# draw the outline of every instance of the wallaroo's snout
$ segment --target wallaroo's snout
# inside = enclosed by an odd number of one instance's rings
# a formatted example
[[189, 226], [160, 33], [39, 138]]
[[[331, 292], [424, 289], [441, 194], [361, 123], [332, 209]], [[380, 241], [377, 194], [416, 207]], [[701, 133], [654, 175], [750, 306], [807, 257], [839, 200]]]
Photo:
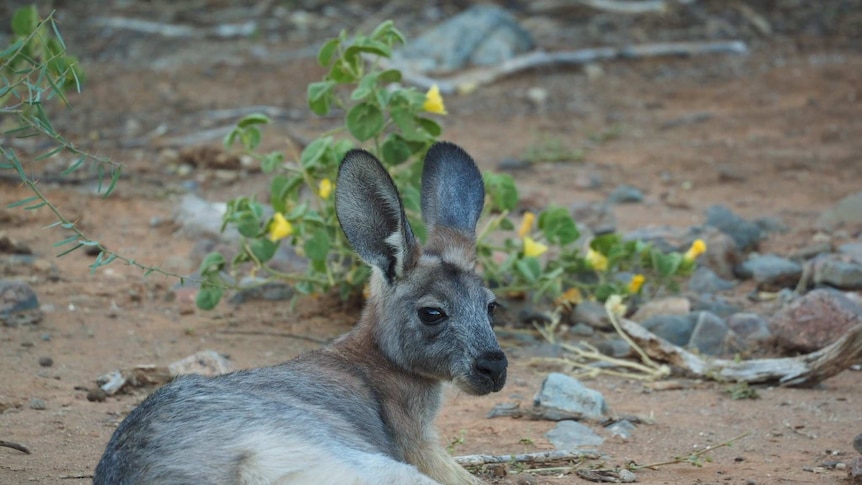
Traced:
[[505, 384], [508, 361], [505, 355], [501, 350], [495, 350], [493, 351], [487, 351], [481, 354], [474, 362], [474, 369], [487, 386], [489, 392], [497, 392], [501, 390]]

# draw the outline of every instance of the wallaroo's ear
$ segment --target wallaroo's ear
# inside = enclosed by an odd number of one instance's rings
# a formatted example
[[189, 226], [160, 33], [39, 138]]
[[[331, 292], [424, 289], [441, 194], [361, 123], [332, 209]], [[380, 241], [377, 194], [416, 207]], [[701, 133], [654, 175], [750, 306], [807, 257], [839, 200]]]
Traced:
[[363, 150], [351, 150], [345, 156], [340, 166], [335, 191], [336, 213], [343, 230], [354, 250], [365, 262], [380, 269], [389, 282], [403, 275], [405, 264], [413, 260], [418, 247], [413, 232], [407, 220], [396, 188], [387, 171], [374, 156]]
[[422, 178], [422, 193], [421, 202], [423, 219], [430, 230], [437, 225], [455, 229], [471, 238], [475, 238], [475, 229], [484, 205], [485, 194], [482, 176], [472, 158], [462, 149], [454, 144], [446, 142], [437, 142], [429, 150], [425, 159]]

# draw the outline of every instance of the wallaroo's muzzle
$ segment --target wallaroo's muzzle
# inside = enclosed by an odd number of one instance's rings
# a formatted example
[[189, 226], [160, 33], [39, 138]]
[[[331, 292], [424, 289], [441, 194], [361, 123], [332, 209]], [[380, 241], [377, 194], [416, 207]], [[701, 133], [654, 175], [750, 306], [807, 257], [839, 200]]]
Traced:
[[487, 351], [483, 353], [475, 360], [474, 365], [475, 372], [483, 379], [489, 381], [494, 392], [500, 391], [505, 383], [507, 366], [507, 358], [503, 352], [499, 350]]

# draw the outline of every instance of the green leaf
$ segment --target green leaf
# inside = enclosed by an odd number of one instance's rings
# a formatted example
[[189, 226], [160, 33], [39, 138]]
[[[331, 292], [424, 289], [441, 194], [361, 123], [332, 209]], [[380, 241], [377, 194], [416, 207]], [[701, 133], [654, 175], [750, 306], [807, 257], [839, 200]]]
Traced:
[[511, 211], [517, 206], [519, 198], [516, 186], [513, 178], [508, 174], [499, 174], [491, 172], [484, 172], [483, 177], [486, 192], [490, 198], [492, 210], [499, 211]]
[[663, 277], [668, 277], [676, 274], [683, 260], [683, 256], [678, 253], [673, 253], [663, 254], [658, 251], [654, 251], [652, 254], [653, 264], [656, 271]]
[[102, 197], [104, 199], [110, 196], [110, 195], [116, 187], [119, 180], [121, 174], [121, 170], [116, 167], [112, 167], [111, 174], [111, 180]]
[[86, 155], [82, 155], [71, 165], [61, 173], [62, 177], [68, 175], [80, 168], [83, 163], [86, 159]]
[[261, 169], [263, 173], [267, 174], [273, 172], [277, 167], [283, 163], [284, 159], [284, 155], [280, 152], [271, 152], [263, 157], [261, 160]]
[[311, 167], [321, 159], [327, 149], [332, 143], [333, 138], [330, 136], [318, 138], [311, 142], [302, 152], [300, 157], [300, 161], [303, 167], [307, 169]]
[[336, 83], [332, 81], [322, 81], [309, 84], [307, 90], [307, 95], [309, 108], [316, 114], [320, 116], [326, 115], [329, 112], [333, 96], [332, 91]]
[[326, 230], [322, 228], [313, 232], [310, 238], [305, 242], [304, 247], [305, 253], [308, 258], [313, 261], [325, 261], [329, 253], [330, 247], [330, 238]]
[[433, 137], [438, 138], [442, 133], [442, 129], [440, 124], [433, 120], [426, 118], [421, 117], [417, 117], [416, 120], [420, 127]]
[[374, 93], [378, 77], [378, 73], [372, 72], [363, 77], [360, 81], [357, 87], [351, 94], [351, 99], [357, 101], [365, 99]]
[[575, 223], [567, 209], [563, 207], [551, 206], [540, 214], [538, 220], [538, 226], [548, 241], [563, 246], [571, 243], [577, 240], [580, 234]]
[[326, 42], [320, 49], [318, 53], [317, 59], [319, 64], [323, 67], [328, 67], [331, 62], [332, 58], [341, 42], [339, 38], [333, 38]]
[[18, 8], [13, 15], [11, 23], [13, 33], [17, 36], [24, 37], [35, 31], [39, 23], [38, 11], [35, 5]]
[[266, 238], [260, 238], [249, 241], [248, 245], [250, 252], [254, 255], [255, 259], [261, 263], [264, 263], [270, 260], [275, 255], [278, 245]]
[[240, 128], [245, 128], [256, 125], [267, 124], [271, 122], [270, 118], [266, 115], [262, 113], [252, 113], [242, 118], [236, 125]]
[[349, 58], [359, 57], [359, 53], [368, 53], [387, 58], [391, 57], [392, 52], [390, 47], [386, 44], [382, 42], [369, 39], [358, 39], [354, 44], [347, 48], [344, 57]]
[[79, 237], [78, 235], [75, 235], [71, 236], [66, 238], [66, 239], [56, 242], [51, 246], [53, 247], [57, 247], [68, 244], [73, 242], [78, 241]]
[[211, 252], [203, 260], [199, 268], [199, 272], [203, 275], [205, 275], [217, 273], [223, 269], [226, 263], [226, 260], [223, 255], [218, 252]]
[[512, 221], [507, 217], [500, 220], [499, 226], [500, 230], [509, 231], [511, 231], [515, 229], [515, 227]]
[[0, 59], [6, 58], [19, 49], [23, 44], [23, 40], [19, 39], [11, 45], [6, 49], [0, 52]]
[[79, 243], [74, 246], [56, 255], [57, 259], [64, 256], [84, 246], [82, 243]]
[[38, 196], [32, 196], [9, 204], [8, 203], [6, 207], [11, 209], [17, 207], [29, 204], [40, 199]]
[[355, 105], [347, 114], [346, 121], [348, 129], [355, 138], [360, 141], [365, 141], [375, 136], [382, 130], [384, 123], [384, 115], [376, 105], [367, 102]]
[[411, 211], [417, 213], [421, 212], [421, 194], [417, 187], [409, 185], [403, 187], [401, 193], [403, 205], [406, 211]]
[[381, 157], [384, 164], [391, 167], [392, 166], [398, 165], [408, 160], [412, 154], [412, 152], [409, 146], [402, 137], [396, 134], [389, 134], [381, 147]]
[[521, 276], [530, 283], [535, 283], [540, 277], [542, 272], [540, 263], [538, 259], [534, 257], [524, 257], [524, 258], [517, 260], [515, 264], [516, 268]]
[[243, 211], [235, 215], [233, 221], [239, 233], [244, 236], [250, 238], [257, 238], [261, 233], [261, 222], [260, 218], [250, 211]]
[[401, 82], [402, 78], [402, 72], [396, 69], [389, 69], [382, 72], [378, 75], [378, 79], [380, 82], [385, 84]]
[[206, 283], [201, 286], [198, 292], [196, 299], [196, 303], [197, 307], [203, 310], [211, 310], [217, 306], [223, 295], [223, 290], [221, 287]]
[[253, 126], [249, 126], [241, 129], [240, 136], [243, 146], [246, 150], [251, 151], [255, 150], [259, 145], [262, 139], [262, 136], [260, 131], [257, 127]]
[[590, 248], [604, 255], [609, 255], [615, 247], [620, 245], [622, 240], [621, 236], [616, 233], [595, 236], [590, 243]]

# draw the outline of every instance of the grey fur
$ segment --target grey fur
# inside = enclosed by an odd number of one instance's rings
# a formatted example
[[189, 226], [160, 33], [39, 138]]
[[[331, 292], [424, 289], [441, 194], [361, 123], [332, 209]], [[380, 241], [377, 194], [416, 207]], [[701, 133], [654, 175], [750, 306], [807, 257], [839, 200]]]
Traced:
[[[94, 485], [181, 484], [276, 484], [479, 483], [456, 463], [442, 447], [432, 424], [441, 402], [443, 381], [450, 381], [467, 393], [479, 395], [500, 391], [506, 379], [506, 362], [490, 326], [493, 295], [474, 271], [476, 222], [484, 195], [481, 179], [471, 159], [458, 146], [438, 143], [429, 152], [423, 177], [423, 208], [430, 231], [426, 248], [420, 248], [408, 223], [394, 184], [381, 164], [366, 152], [352, 151], [344, 158], [336, 188], [336, 206], [343, 229], [359, 255], [373, 267], [370, 298], [356, 327], [333, 344], [277, 366], [247, 370], [211, 378], [183, 376], [152, 394], [122, 422], [115, 432], [95, 472]], [[444, 313], [445, 319], [428, 323], [428, 308]]]

